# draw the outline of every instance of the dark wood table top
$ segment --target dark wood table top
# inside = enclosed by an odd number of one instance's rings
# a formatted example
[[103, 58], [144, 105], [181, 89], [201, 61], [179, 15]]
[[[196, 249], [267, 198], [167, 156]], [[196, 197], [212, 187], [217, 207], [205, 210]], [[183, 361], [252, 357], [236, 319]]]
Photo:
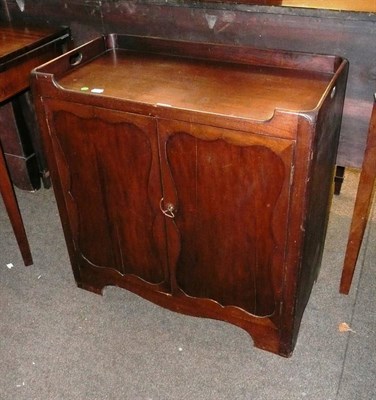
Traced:
[[60, 28], [58, 29], [21, 26], [14, 26], [5, 22], [0, 22], [0, 71], [6, 68], [8, 62], [12, 61], [19, 57], [48, 43], [49, 43], [55, 39], [61, 39], [61, 35], [68, 34], [66, 28]]
[[31, 26], [13, 25], [7, 22], [0, 22], [0, 102], [4, 102], [29, 87], [29, 78], [31, 70], [37, 66], [55, 57], [59, 54], [58, 48], [68, 41], [70, 34], [68, 28], [42, 28]]

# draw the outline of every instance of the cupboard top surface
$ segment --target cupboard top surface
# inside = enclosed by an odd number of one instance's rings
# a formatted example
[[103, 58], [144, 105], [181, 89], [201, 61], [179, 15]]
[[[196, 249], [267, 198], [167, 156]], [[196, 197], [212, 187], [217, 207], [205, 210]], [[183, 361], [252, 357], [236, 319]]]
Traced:
[[132, 101], [152, 105], [169, 107], [257, 120], [268, 120], [273, 116], [275, 109], [282, 109], [294, 112], [310, 111], [316, 108], [335, 73], [302, 70], [206, 60], [168, 55], [152, 54], [116, 49], [110, 49], [99, 56], [56, 78], [56, 82], [64, 89], [83, 93], [89, 95], [96, 95]]

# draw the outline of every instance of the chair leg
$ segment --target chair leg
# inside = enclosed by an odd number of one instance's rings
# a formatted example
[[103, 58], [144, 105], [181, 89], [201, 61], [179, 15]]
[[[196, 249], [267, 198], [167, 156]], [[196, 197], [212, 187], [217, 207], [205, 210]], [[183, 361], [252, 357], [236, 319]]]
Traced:
[[31, 253], [23, 222], [18, 205], [13, 186], [10, 179], [2, 149], [0, 148], [0, 191], [4, 201], [5, 207], [7, 211], [22, 257], [25, 265], [31, 265], [33, 262]]

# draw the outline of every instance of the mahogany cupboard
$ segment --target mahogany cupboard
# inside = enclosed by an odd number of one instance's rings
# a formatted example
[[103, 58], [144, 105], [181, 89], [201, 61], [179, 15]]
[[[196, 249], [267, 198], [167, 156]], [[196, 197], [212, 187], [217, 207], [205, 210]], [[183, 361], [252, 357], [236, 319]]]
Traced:
[[74, 274], [79, 287], [99, 293], [107, 285], [120, 286], [169, 309], [187, 314], [226, 320], [250, 332], [256, 346], [288, 357], [294, 348], [304, 308], [320, 266], [331, 196], [333, 174], [347, 74], [347, 62], [339, 57], [254, 49], [246, 47], [185, 42], [121, 35], [109, 35], [94, 40], [34, 70], [32, 80], [37, 111]]

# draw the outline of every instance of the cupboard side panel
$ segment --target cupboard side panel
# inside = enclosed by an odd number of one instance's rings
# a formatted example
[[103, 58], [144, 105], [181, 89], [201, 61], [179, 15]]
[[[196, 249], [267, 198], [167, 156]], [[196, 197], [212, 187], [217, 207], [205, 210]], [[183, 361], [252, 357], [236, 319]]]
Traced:
[[339, 140], [347, 75], [347, 66], [343, 70], [336, 83], [334, 95], [326, 98], [311, 129], [315, 132], [312, 148], [313, 156], [309, 173], [307, 216], [300, 289], [299, 287], [296, 315], [297, 320], [301, 318], [310, 295], [312, 287], [319, 274], [324, 247], [334, 187], [334, 180], [337, 152]]
[[49, 113], [52, 143], [57, 163], [58, 173], [63, 189], [64, 199], [68, 212], [72, 239], [81, 264], [99, 268], [109, 268], [117, 271], [122, 275], [132, 275], [152, 284], [161, 284], [167, 281], [166, 261], [161, 243], [164, 230], [158, 207], [152, 205], [151, 197], [160, 198], [160, 184], [158, 162], [155, 158], [157, 143], [155, 123], [152, 119], [93, 107], [61, 102], [50, 102]]

